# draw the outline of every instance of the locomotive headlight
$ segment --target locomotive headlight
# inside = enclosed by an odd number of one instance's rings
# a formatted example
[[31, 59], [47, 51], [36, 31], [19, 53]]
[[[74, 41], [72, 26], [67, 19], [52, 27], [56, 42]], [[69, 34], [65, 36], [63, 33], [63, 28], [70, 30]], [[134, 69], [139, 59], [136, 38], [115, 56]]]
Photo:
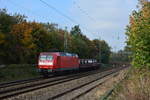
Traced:
[[53, 62], [50, 62], [46, 65], [53, 65]]
[[39, 62], [39, 65], [44, 65], [44, 63], [43, 62]]

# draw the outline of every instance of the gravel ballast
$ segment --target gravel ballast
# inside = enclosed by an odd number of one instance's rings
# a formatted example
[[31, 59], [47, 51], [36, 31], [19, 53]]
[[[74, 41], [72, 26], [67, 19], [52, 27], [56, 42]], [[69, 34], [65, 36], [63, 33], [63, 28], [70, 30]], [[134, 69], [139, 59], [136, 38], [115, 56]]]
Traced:
[[[46, 100], [52, 97], [57, 95], [58, 94], [63, 93], [65, 91], [70, 90], [70, 88], [76, 87], [80, 85], [82, 85], [86, 83], [96, 79], [103, 74], [107, 72], [109, 71], [107, 71], [105, 72], [103, 72], [92, 75], [78, 79], [70, 81], [56, 85], [45, 88], [30, 92], [19, 95], [8, 99], [9, 100]], [[62, 96], [62, 98], [57, 98], [60, 100], [69, 100], [71, 99], [70, 97], [72, 96], [73, 98], [73, 94], [74, 96], [77, 95], [79, 94], [77, 93], [83, 92], [81, 91], [85, 89], [83, 89], [81, 90], [80, 88], [79, 90], [75, 90], [75, 92], [70, 93], [71, 96], [66, 96], [68, 97]], [[101, 81], [103, 80], [101, 80], [95, 83], [93, 83], [93, 85], [97, 84]], [[86, 100], [84, 99], [86, 98], [82, 99], [80, 100]], [[84, 96], [87, 97], [88, 99], [88, 96]], [[89, 94], [88, 92], [87, 94]], [[89, 100], [91, 100], [90, 98]], [[92, 87], [92, 84], [91, 85]]]

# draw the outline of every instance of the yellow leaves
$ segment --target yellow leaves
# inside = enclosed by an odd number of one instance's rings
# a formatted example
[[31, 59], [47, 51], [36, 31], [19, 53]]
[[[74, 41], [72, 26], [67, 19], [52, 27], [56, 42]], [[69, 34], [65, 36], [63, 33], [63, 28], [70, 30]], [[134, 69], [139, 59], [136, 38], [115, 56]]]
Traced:
[[142, 10], [140, 11], [142, 11], [142, 15], [144, 19], [150, 19], [150, 2], [149, 1], [145, 1], [143, 4]]
[[36, 48], [36, 45], [32, 43], [33, 44], [31, 44], [27, 47], [30, 49]]
[[33, 42], [33, 37], [34, 39], [33, 34], [33, 33], [35, 29], [38, 29], [42, 26], [34, 22], [33, 23], [27, 22], [22, 22], [24, 23], [17, 24], [13, 26], [11, 33], [13, 34], [17, 41], [20, 45], [26, 47], [24, 48], [32, 49], [36, 47], [34, 43]]
[[5, 35], [1, 33], [0, 34], [0, 44], [3, 44], [5, 41]]
[[22, 44], [26, 45], [30, 45], [29, 44], [32, 40], [32, 34], [31, 36], [32, 30], [33, 29], [27, 29], [29, 30], [25, 30], [23, 34]]

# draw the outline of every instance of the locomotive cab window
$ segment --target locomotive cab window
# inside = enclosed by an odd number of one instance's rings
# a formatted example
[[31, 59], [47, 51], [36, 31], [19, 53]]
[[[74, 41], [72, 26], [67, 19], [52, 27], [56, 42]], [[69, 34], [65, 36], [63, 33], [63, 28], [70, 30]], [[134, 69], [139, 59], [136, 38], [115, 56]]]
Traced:
[[46, 55], [41, 55], [40, 58], [40, 60], [46, 60]]
[[47, 55], [47, 60], [53, 60], [53, 56], [49, 55]]
[[40, 60], [53, 60], [53, 56], [51, 55], [41, 55], [40, 58]]

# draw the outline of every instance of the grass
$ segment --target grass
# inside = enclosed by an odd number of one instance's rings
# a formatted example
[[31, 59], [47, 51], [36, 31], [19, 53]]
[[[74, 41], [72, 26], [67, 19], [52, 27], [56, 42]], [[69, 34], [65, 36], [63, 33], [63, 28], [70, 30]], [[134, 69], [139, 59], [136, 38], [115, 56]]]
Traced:
[[109, 100], [150, 100], [150, 70], [145, 68], [146, 69], [142, 68], [144, 69], [139, 69], [131, 68], [127, 76], [114, 90], [112, 94], [108, 99]]
[[39, 76], [39, 73], [37, 71], [35, 66], [27, 64], [15, 65], [17, 64], [11, 64], [13, 65], [8, 65], [5, 67], [4, 68], [0, 68], [0, 82], [5, 82], [17, 80], [26, 79], [35, 77]]

